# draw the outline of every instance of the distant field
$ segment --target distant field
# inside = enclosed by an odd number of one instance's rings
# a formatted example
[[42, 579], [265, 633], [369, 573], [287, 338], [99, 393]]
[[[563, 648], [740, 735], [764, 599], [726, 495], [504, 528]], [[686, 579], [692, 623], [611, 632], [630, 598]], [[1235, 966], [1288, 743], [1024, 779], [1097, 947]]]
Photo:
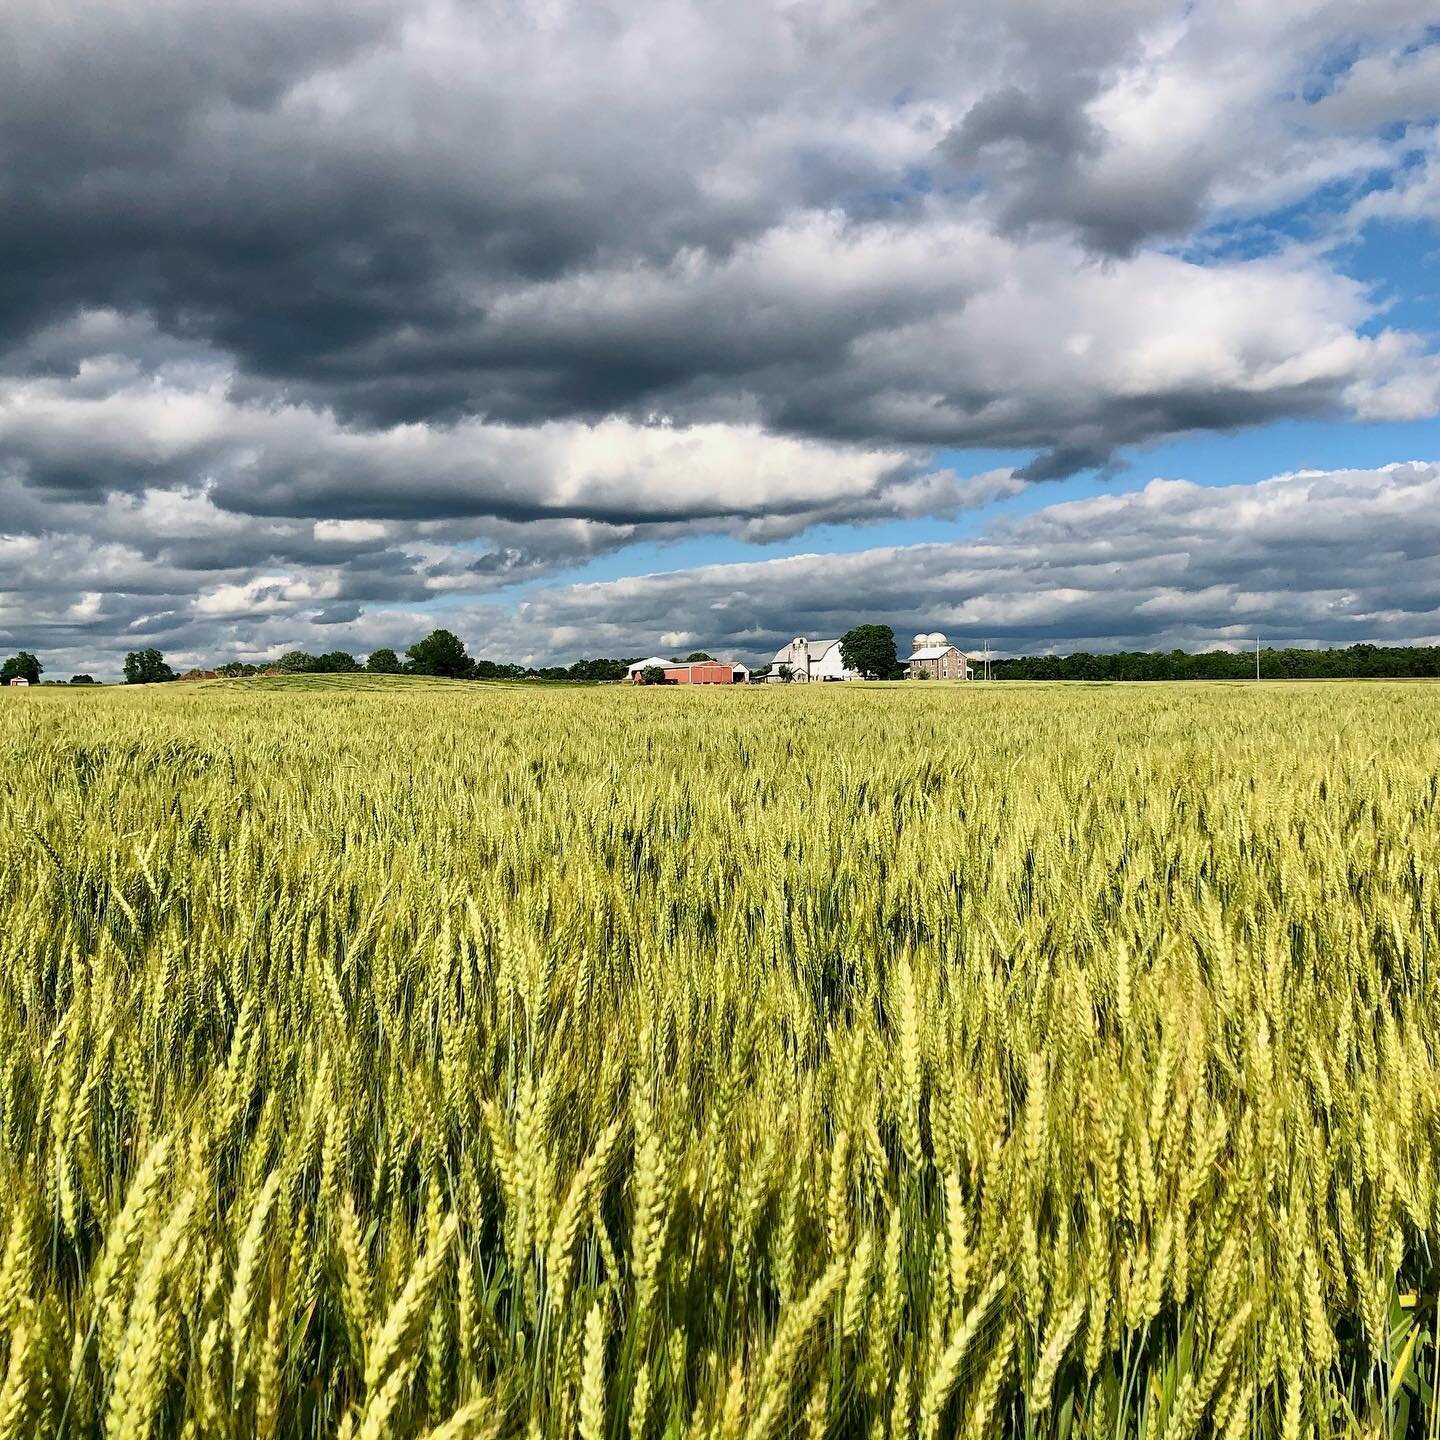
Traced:
[[357, 674], [305, 674], [227, 678], [207, 681], [182, 682], [191, 687], [203, 687], [213, 692], [217, 689], [259, 691], [274, 693], [309, 690], [362, 691], [399, 693], [419, 687], [440, 688], [454, 687], [463, 683], [434, 677], [362, 672]]
[[23, 1436], [573, 1437], [583, 1440], [1196, 1436], [1435, 1435], [1440, 1221], [1440, 691], [1423, 685], [821, 686], [702, 691], [473, 685], [360, 675], [0, 695], [0, 1440]]

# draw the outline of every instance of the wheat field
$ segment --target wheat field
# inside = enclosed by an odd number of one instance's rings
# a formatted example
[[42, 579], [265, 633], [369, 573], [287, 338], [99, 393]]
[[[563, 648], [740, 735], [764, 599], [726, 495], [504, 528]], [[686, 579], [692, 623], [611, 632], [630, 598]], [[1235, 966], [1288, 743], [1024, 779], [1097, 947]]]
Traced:
[[1417, 684], [1151, 687], [855, 686], [695, 692], [356, 681], [264, 681], [0, 697], [0, 1437], [574, 1437], [584, 1440], [985, 1437], [1436, 1436], [1440, 843], [1440, 688]]

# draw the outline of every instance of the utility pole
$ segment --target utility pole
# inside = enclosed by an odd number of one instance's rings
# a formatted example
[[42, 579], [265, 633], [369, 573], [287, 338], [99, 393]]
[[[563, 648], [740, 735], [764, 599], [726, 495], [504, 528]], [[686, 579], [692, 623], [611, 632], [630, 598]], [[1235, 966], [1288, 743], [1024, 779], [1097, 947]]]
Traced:
[[1256, 643], [1256, 680], [1259, 681], [1261, 677], [1260, 672], [1260, 667], [1261, 663], [1260, 656], [1260, 638], [1257, 634]]

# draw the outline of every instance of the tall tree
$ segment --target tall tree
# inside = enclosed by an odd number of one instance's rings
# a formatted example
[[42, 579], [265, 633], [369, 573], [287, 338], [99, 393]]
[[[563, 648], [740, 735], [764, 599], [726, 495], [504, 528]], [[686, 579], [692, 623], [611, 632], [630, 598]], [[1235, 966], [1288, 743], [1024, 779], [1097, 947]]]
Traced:
[[402, 671], [402, 663], [394, 650], [387, 647], [381, 647], [371, 652], [368, 658], [366, 667], [371, 673], [396, 674]]
[[154, 647], [127, 653], [124, 664], [124, 677], [127, 684], [149, 684], [174, 680], [176, 676], [160, 650]]
[[473, 663], [460, 639], [449, 630], [437, 629], [408, 648], [409, 669], [416, 674], [454, 678], [466, 678], [472, 673]]
[[293, 650], [283, 654], [276, 662], [276, 668], [285, 673], [308, 673], [313, 670], [315, 663], [315, 657], [307, 652], [299, 650]]
[[13, 678], [22, 678], [33, 684], [38, 684], [43, 667], [35, 655], [27, 651], [21, 651], [0, 665], [0, 682], [7, 683]]
[[880, 679], [895, 678], [900, 672], [893, 631], [889, 625], [865, 624], [853, 628], [841, 638], [841, 655], [846, 668], [856, 671], [865, 676]]

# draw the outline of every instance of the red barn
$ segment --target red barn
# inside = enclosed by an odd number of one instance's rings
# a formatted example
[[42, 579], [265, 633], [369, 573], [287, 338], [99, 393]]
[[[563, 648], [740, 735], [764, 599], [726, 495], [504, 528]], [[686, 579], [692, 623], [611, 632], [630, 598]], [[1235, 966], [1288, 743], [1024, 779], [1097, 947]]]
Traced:
[[679, 684], [719, 684], [728, 685], [734, 683], [734, 671], [732, 666], [724, 662], [707, 661], [665, 666], [666, 683]]

